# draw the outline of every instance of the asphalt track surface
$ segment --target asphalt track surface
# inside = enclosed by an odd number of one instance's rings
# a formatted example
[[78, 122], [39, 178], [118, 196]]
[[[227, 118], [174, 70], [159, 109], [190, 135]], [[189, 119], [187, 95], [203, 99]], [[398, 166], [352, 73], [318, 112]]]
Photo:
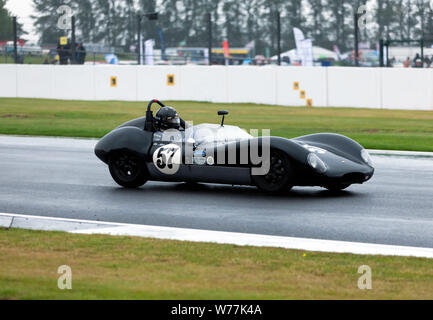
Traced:
[[93, 154], [94, 140], [47, 138], [33, 138], [0, 136], [0, 212], [55, 217], [201, 229], [320, 239], [337, 240], [433, 248], [433, 158], [374, 156], [376, 174], [366, 185], [355, 185], [340, 194], [333, 194], [320, 188], [296, 188], [283, 195], [267, 195], [261, 193], [253, 187], [230, 186], [210, 184], [189, 185], [181, 183], [169, 183], [149, 182], [138, 190], [127, 190], [117, 186], [111, 178], [107, 166], [99, 161]]

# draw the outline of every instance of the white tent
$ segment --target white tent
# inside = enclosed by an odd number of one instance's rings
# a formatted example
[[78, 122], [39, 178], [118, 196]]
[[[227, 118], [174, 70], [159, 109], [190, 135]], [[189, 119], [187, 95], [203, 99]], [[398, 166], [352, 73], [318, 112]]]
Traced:
[[[318, 60], [320, 58], [325, 58], [330, 59], [339, 60], [337, 54], [334, 52], [321, 47], [315, 46], [313, 46], [313, 56], [314, 60]], [[296, 53], [296, 49], [291, 49], [291, 50], [281, 53], [281, 58], [285, 56], [288, 56], [292, 62], [298, 60], [297, 54]], [[278, 58], [276, 54], [275, 56], [271, 57], [271, 60], [277, 60]]]

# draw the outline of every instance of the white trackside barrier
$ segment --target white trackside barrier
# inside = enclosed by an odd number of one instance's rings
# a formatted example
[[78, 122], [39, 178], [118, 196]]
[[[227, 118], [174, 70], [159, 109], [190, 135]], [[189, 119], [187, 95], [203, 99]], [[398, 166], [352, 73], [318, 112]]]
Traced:
[[229, 66], [116, 66], [109, 65], [91, 66], [14, 65], [0, 65], [0, 97], [44, 98], [53, 99], [145, 101], [155, 98], [163, 100], [182, 100], [205, 101], [225, 103], [254, 103], [291, 106], [338, 107], [355, 107], [423, 110], [433, 110], [433, 69], [427, 69], [325, 67]]

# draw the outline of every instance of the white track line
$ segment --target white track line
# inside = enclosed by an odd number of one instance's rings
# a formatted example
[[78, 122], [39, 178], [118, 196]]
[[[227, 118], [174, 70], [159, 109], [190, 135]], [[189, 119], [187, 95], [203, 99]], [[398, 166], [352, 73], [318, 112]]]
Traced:
[[0, 227], [60, 231], [84, 234], [104, 234], [122, 236], [137, 236], [141, 237], [198, 242], [207, 242], [225, 244], [231, 244], [243, 246], [274, 247], [311, 251], [376, 255], [407, 256], [433, 258], [433, 248], [426, 248], [377, 244], [341, 241], [300, 238], [254, 234], [228, 232], [192, 229], [129, 224], [71, 219], [14, 214], [6, 213], [0, 213]]
[[409, 151], [389, 150], [368, 149], [368, 151], [371, 155], [378, 156], [392, 156], [405, 157], [426, 158], [433, 158], [433, 152], [429, 152]]

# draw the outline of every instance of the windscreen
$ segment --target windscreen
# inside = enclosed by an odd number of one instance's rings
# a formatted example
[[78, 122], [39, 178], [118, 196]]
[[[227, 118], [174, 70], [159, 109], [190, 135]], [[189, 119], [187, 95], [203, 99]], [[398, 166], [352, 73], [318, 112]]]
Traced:
[[216, 142], [226, 143], [229, 142], [252, 138], [252, 136], [245, 131], [240, 128], [236, 126], [232, 126], [228, 125], [222, 126], [214, 124], [199, 124], [201, 125], [194, 126], [186, 130], [189, 131], [186, 136], [191, 137], [195, 140], [197, 145], [199, 145]]

